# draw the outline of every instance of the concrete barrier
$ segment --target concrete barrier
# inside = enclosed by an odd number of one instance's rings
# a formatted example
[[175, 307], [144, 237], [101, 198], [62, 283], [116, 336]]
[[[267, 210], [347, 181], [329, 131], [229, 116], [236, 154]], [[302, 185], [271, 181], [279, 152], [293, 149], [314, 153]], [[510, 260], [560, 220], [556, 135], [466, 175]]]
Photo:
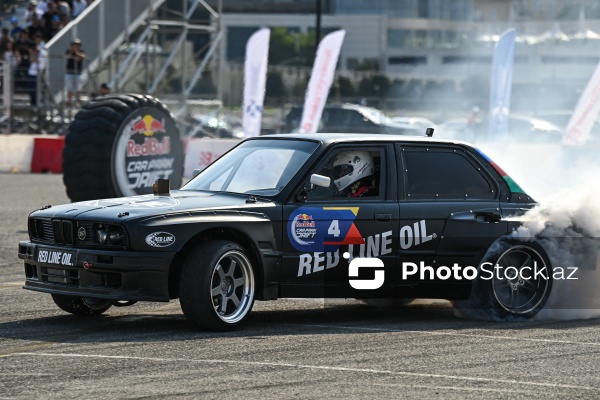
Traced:
[[64, 136], [59, 136], [57, 137], [36, 137], [34, 140], [33, 152], [31, 160], [31, 173], [37, 173], [49, 172], [52, 173], [62, 173], [62, 152], [64, 145]]
[[37, 135], [24, 135], [11, 134], [7, 135], [0, 135], [0, 172], [31, 172], [31, 163], [34, 146], [34, 140]]

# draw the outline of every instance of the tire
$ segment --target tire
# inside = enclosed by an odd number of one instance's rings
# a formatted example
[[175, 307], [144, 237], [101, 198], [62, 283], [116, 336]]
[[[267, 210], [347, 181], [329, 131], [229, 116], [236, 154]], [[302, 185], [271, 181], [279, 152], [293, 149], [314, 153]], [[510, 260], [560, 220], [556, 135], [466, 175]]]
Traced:
[[192, 250], [184, 262], [180, 276], [179, 285], [180, 304], [183, 312], [187, 319], [205, 329], [213, 331], [224, 331], [231, 330], [241, 324], [250, 312], [253, 306], [255, 289], [254, 270], [249, 258], [245, 254], [245, 250], [236, 243], [228, 241], [211, 241], [202, 243]]
[[86, 299], [76, 296], [72, 296], [56, 294], [51, 294], [53, 300], [58, 307], [64, 311], [75, 315], [88, 316], [100, 315], [106, 311], [112, 306], [112, 302], [108, 300], [86, 298]]
[[[179, 188], [182, 182], [183, 170], [183, 144], [172, 116], [165, 106], [156, 99], [149, 96], [130, 94], [124, 95], [103, 96], [89, 102], [76, 114], [68, 130], [63, 151], [63, 179], [68, 196], [72, 202], [152, 193], [151, 187], [135, 192], [122, 183], [128, 178], [119, 178], [115, 171], [125, 153], [115, 158], [118, 145], [130, 124], [133, 117], [137, 116], [136, 112], [143, 112], [160, 116], [169, 129], [170, 143], [170, 152], [173, 157], [172, 173], [169, 178], [173, 188]], [[121, 170], [126, 171], [124, 165]], [[125, 151], [123, 147], [119, 151]]]
[[[551, 264], [548, 257], [542, 247], [536, 242], [527, 243], [510, 240], [492, 246], [493, 251], [489, 251], [482, 264], [489, 263], [486, 268], [494, 272], [492, 274], [484, 273], [480, 270], [480, 275], [474, 283], [471, 295], [468, 302], [471, 311], [483, 311], [488, 318], [496, 320], [526, 320], [532, 318], [544, 307], [551, 293], [553, 281]], [[535, 270], [544, 272], [542, 274], [535, 274]], [[481, 279], [485, 277], [490, 279]]]

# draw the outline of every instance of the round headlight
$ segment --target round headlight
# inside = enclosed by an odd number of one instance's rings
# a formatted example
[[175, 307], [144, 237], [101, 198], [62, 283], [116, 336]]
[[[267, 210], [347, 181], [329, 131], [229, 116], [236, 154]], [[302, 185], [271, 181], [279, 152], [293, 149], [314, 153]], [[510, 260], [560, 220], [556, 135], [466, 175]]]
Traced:
[[94, 238], [97, 243], [101, 244], [105, 243], [108, 234], [107, 229], [104, 225], [101, 224], [96, 227], [94, 234]]
[[125, 235], [122, 227], [118, 226], [114, 225], [116, 226], [111, 226], [108, 234], [110, 243], [114, 245], [119, 245], [123, 243]]

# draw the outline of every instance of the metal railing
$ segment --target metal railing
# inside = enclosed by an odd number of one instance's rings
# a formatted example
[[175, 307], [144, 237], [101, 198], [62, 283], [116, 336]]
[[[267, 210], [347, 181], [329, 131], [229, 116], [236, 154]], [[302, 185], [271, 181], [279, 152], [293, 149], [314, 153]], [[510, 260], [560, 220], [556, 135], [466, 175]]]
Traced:
[[85, 52], [87, 67], [82, 76], [84, 83], [88, 78], [89, 72], [94, 71], [100, 66], [118, 49], [119, 45], [135, 31], [141, 23], [147, 19], [165, 0], [99, 0], [92, 3], [79, 17], [72, 21], [47, 43], [49, 59], [47, 74], [47, 81], [50, 92], [58, 104], [64, 97], [64, 86], [60, 82], [61, 58], [69, 47], [72, 40], [76, 38], [80, 39], [82, 43], [82, 48]]

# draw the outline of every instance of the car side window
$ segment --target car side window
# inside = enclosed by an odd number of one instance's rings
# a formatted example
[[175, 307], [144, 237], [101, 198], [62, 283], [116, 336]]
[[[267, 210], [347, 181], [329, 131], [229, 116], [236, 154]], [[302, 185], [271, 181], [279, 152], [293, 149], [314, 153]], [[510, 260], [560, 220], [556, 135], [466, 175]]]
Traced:
[[330, 178], [330, 187], [315, 186], [308, 193], [306, 197], [308, 201], [337, 200], [343, 200], [369, 198], [373, 199], [382, 198], [385, 193], [382, 181], [383, 172], [381, 166], [386, 164], [384, 157], [385, 153], [384, 149], [370, 148], [358, 148], [344, 147], [330, 153], [326, 160], [312, 172], [322, 176]]
[[494, 199], [497, 192], [490, 180], [485, 177], [480, 167], [466, 157], [462, 152], [444, 149], [418, 149], [412, 149], [403, 152], [406, 169], [405, 176], [406, 199], [435, 199], [458, 200], [485, 199]]

